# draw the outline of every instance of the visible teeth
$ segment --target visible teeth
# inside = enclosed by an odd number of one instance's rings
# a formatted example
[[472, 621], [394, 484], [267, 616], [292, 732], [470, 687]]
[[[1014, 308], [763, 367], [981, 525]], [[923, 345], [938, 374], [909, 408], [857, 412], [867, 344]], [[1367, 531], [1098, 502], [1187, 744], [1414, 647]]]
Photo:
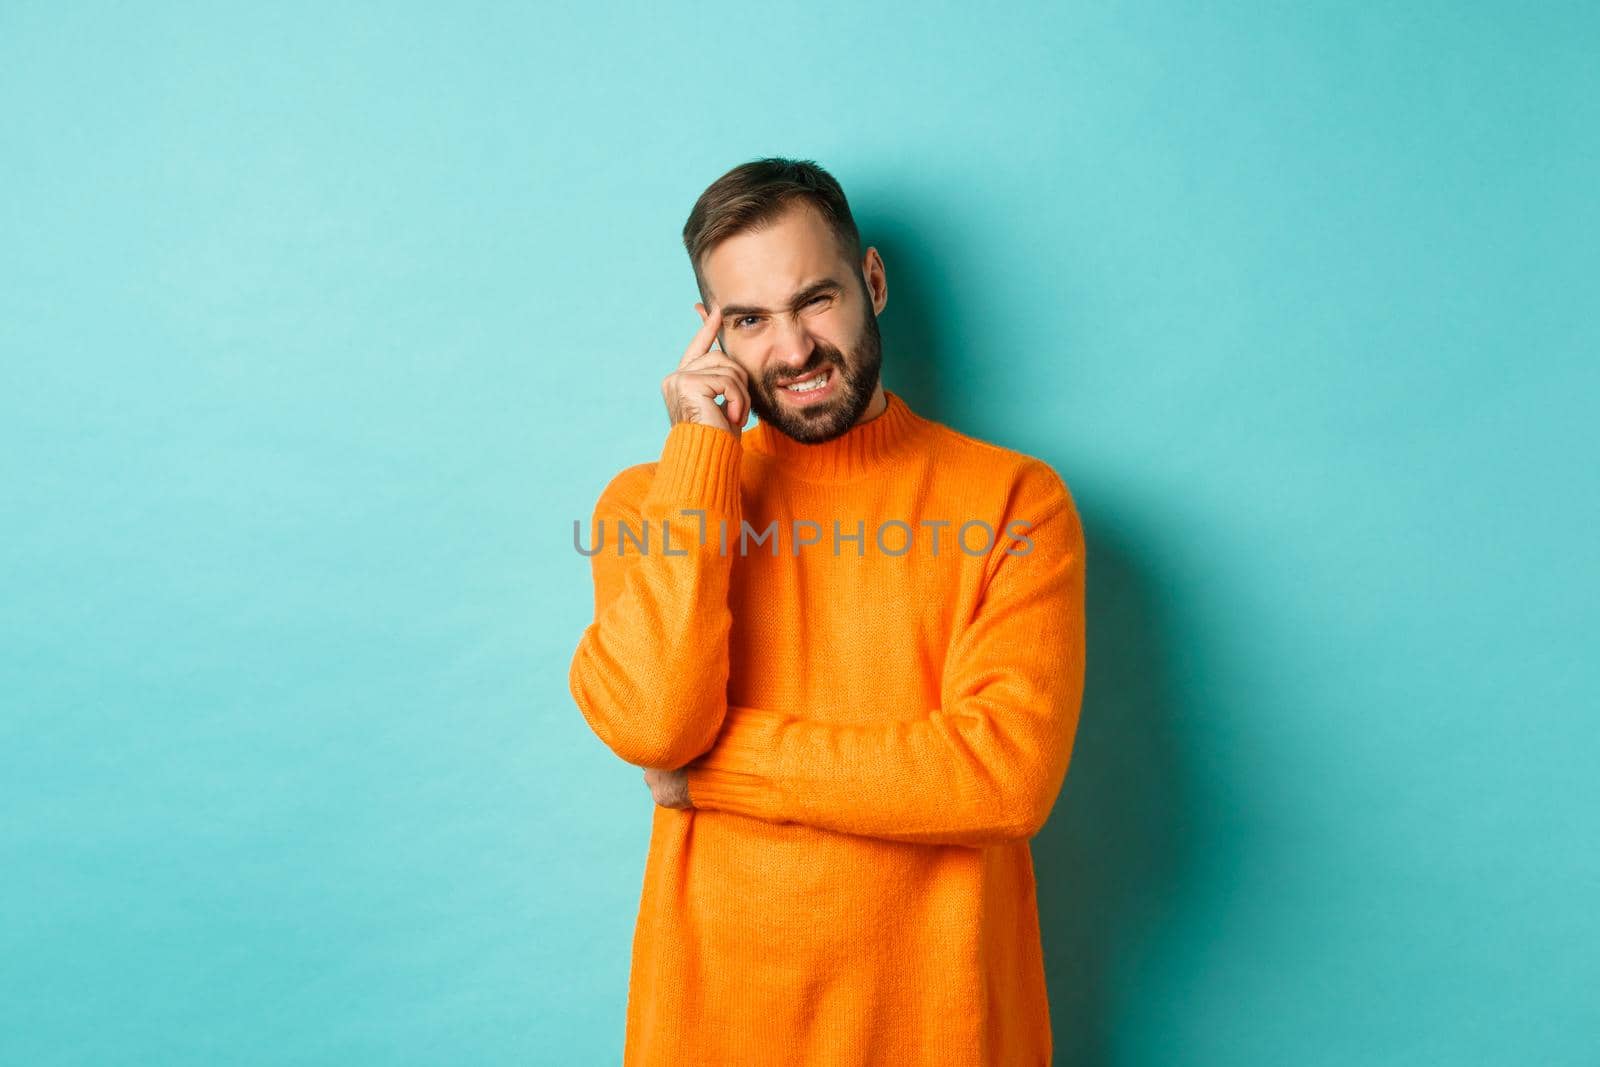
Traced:
[[791, 391], [798, 392], [811, 391], [825, 385], [831, 372], [825, 372], [817, 377], [806, 382], [784, 387]]

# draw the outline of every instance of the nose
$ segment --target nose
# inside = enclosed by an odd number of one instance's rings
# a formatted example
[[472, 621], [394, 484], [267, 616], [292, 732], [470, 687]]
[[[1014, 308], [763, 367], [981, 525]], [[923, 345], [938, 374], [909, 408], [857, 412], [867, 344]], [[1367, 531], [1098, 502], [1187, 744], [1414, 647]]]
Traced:
[[791, 320], [786, 322], [775, 339], [774, 350], [775, 377], [783, 382], [816, 368], [807, 366], [813, 361], [816, 346], [814, 340], [804, 326]]

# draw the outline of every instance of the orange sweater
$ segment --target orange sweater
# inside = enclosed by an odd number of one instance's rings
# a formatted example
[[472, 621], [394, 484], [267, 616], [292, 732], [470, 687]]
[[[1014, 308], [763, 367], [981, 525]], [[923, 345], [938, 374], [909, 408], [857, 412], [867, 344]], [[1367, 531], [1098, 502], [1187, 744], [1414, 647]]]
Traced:
[[590, 531], [596, 609], [571, 661], [570, 688], [591, 729], [619, 758], [641, 767], [688, 768], [689, 810], [655, 806], [628, 987], [624, 1065], [1035, 1066], [1050, 1062], [1051, 1036], [1029, 839], [1044, 824], [1067, 773], [1083, 687], [1085, 543], [1070, 491], [1047, 463], [921, 418], [891, 391], [885, 412], [830, 442], [806, 445], [758, 423], [738, 439], [715, 427], [683, 422], [670, 428], [659, 461], [625, 468], [601, 492]]

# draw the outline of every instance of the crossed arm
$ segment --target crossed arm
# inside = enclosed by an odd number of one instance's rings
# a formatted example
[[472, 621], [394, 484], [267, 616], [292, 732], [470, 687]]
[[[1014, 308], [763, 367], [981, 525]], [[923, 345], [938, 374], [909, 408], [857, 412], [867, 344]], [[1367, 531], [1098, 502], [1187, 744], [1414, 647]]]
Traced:
[[[596, 507], [596, 519], [646, 518], [655, 526], [683, 508], [704, 508], [711, 535], [686, 556], [638, 553], [618, 557], [613, 548], [594, 556], [597, 620], [584, 632], [571, 671], [572, 690], [594, 731], [626, 761], [659, 770], [651, 788], [697, 807], [907, 842], [977, 846], [1029, 838], [1044, 824], [1064, 779], [1075, 737], [1084, 679], [1084, 540], [1077, 510], [1063, 482], [1043, 463], [1030, 469], [1015, 517], [1027, 521], [1028, 552], [1014, 555], [995, 545], [977, 607], [951, 637], [937, 708], [876, 708], [859, 722], [813, 720], [784, 710], [726, 704], [729, 556], [718, 553], [718, 518], [739, 524], [737, 442], [709, 440], [710, 428], [676, 426], [648, 487], [613, 480]], [[672, 538], [675, 547], [699, 530], [692, 516]], [[637, 510], [627, 503], [643, 490]]]

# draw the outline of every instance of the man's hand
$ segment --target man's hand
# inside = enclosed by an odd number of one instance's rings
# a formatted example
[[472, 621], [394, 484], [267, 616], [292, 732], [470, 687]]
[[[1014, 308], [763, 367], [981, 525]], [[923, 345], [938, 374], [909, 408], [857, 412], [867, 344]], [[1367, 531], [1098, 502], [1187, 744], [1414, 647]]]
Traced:
[[684, 769], [666, 770], [647, 768], [644, 772], [644, 779], [651, 790], [656, 803], [664, 807], [686, 809], [692, 807], [687, 790], [687, 776]]
[[[678, 369], [666, 377], [661, 386], [671, 425], [687, 421], [715, 426], [739, 437], [750, 412], [748, 378], [745, 370], [714, 345], [721, 322], [720, 308], [715, 304], [708, 312], [698, 301], [694, 306], [703, 321], [680, 361]], [[724, 396], [724, 405], [720, 407], [714, 402], [718, 395]]]

